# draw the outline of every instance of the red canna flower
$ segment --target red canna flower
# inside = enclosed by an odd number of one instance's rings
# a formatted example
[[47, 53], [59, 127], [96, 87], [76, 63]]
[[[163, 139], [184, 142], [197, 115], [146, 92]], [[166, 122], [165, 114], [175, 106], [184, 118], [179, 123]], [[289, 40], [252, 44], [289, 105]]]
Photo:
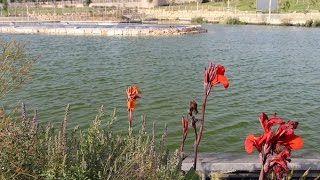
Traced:
[[224, 76], [225, 70], [224, 66], [218, 64], [216, 67], [216, 75], [215, 75], [213, 80], [212, 78], [211, 85], [213, 86], [219, 83], [224, 84], [222, 85], [226, 88], [228, 88], [229, 84], [229, 82], [225, 75]]
[[128, 110], [132, 110], [131, 111], [135, 109], [136, 99], [140, 97], [137, 95], [141, 93], [137, 86], [129, 86], [127, 89], [127, 102]]
[[280, 124], [275, 133], [274, 138], [275, 139], [277, 143], [276, 145], [276, 149], [280, 149], [278, 148], [282, 145], [287, 147], [288, 148], [295, 150], [302, 148], [304, 143], [303, 139], [301, 137], [294, 134], [294, 128], [295, 130], [298, 126], [298, 122], [292, 121], [288, 121]]
[[268, 120], [268, 116], [264, 113], [261, 113], [259, 119], [261, 126], [264, 132], [263, 133], [260, 137], [256, 137], [252, 134], [250, 134], [246, 137], [245, 144], [245, 148], [248, 154], [252, 153], [254, 146], [259, 151], [257, 152], [261, 152], [263, 144], [269, 144], [273, 137], [273, 132], [272, 134], [271, 128], [275, 123], [278, 124], [282, 122], [281, 118], [277, 118], [275, 114], [269, 119]]
[[136, 99], [140, 97], [137, 95], [141, 93], [137, 86], [129, 86], [127, 89], [127, 104], [128, 114], [129, 130], [129, 134], [131, 133], [132, 121], [132, 115], [134, 108], [135, 110]]
[[258, 152], [261, 152], [262, 150], [263, 145], [270, 141], [272, 136], [272, 133], [270, 132], [266, 133], [264, 133], [260, 136], [259, 137], [255, 137], [253, 134], [249, 134], [246, 138], [245, 143], [245, 150], [246, 150], [248, 154], [252, 153], [254, 147], [256, 148]]
[[294, 134], [291, 135], [285, 136], [284, 136], [278, 139], [278, 146], [282, 144], [283, 145], [293, 150], [297, 150], [302, 148], [304, 143], [303, 139], [301, 137]]
[[260, 118], [259, 118], [261, 126], [265, 133], [267, 133], [271, 131], [271, 127], [275, 124], [280, 124], [282, 122], [281, 118], [277, 118], [275, 113], [269, 120], [268, 117], [265, 113], [262, 112], [260, 115]]
[[256, 137], [251, 133], [246, 137], [245, 144], [245, 149], [249, 154], [252, 153], [254, 147], [256, 147], [259, 152], [261, 151], [261, 144], [259, 142], [259, 138], [261, 137]]
[[[278, 179], [282, 179], [284, 174], [288, 171], [287, 163], [290, 162], [290, 156], [291, 150], [295, 150], [299, 149], [303, 147], [303, 140], [301, 137], [294, 134], [294, 129], [298, 128], [298, 122], [292, 121], [288, 121], [284, 122], [281, 118], [278, 118], [275, 113], [269, 120], [268, 115], [261, 113], [259, 118], [263, 133], [260, 137], [256, 137], [251, 133], [246, 137], [245, 142], [245, 149], [248, 153], [252, 153], [254, 147], [258, 150], [261, 164], [262, 164], [262, 170], [261, 168], [259, 179], [261, 180], [265, 179], [266, 175], [272, 167], [272, 169]], [[272, 131], [272, 126], [275, 124], [279, 124], [278, 128], [274, 131]]]
[[209, 68], [205, 68], [204, 77], [204, 86], [205, 88], [207, 84], [211, 84], [209, 85], [213, 86], [220, 83], [226, 88], [228, 88], [229, 84], [229, 82], [227, 78], [224, 74], [225, 73], [225, 69], [224, 66], [217, 64], [219, 65], [215, 65], [211, 64], [207, 67]]

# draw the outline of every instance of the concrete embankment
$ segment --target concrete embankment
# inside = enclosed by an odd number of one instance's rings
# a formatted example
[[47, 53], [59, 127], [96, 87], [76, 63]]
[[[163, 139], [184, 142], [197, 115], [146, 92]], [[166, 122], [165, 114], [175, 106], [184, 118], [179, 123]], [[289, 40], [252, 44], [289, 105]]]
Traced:
[[210, 22], [222, 22], [228, 18], [237, 18], [241, 21], [251, 24], [260, 24], [264, 23], [277, 25], [285, 23], [296, 24], [304, 24], [308, 20], [320, 20], [320, 13], [284, 13], [278, 14], [272, 13], [269, 20], [269, 14], [265, 13], [256, 13], [240, 11], [221, 11], [199, 10], [177, 10], [155, 9], [140, 9], [139, 12], [149, 18], [158, 19], [187, 19], [191, 20], [192, 18], [201, 17]]
[[73, 25], [68, 23], [64, 22], [65, 25], [61, 25], [61, 23], [55, 23], [59, 25], [54, 25], [54, 23], [47, 23], [44, 25], [40, 22], [28, 23], [27, 25], [23, 23], [9, 23], [0, 23], [0, 33], [8, 33], [31, 34], [39, 34], [62, 35], [88, 35], [111, 36], [148, 36], [171, 35], [175, 35], [194, 34], [208, 32], [200, 26], [187, 26], [189, 25], [181, 26], [159, 26], [155, 25], [142, 27], [137, 27], [134, 25], [123, 26], [120, 28], [116, 26], [112, 26], [108, 27], [104, 26], [98, 26], [94, 24], [89, 27], [90, 23]]
[[[227, 154], [225, 153], [221, 154], [210, 153], [206, 154], [198, 154], [197, 170], [205, 177], [211, 176], [212, 179], [258, 179], [259, 173], [261, 169], [261, 163], [260, 165], [258, 154], [249, 155], [233, 154]], [[293, 169], [294, 173], [291, 179], [298, 179], [308, 170], [309, 172], [306, 179], [314, 179], [320, 175], [320, 160], [318, 154], [309, 154], [307, 155], [302, 155], [298, 157], [293, 157], [288, 165], [289, 169]], [[182, 163], [182, 171], [189, 171], [193, 165], [193, 161], [194, 157], [190, 154]]]

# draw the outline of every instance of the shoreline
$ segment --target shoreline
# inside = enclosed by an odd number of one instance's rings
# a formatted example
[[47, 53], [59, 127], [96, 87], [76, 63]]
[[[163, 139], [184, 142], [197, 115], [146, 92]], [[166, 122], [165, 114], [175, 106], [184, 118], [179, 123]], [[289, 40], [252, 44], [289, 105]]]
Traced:
[[37, 34], [60, 35], [82, 35], [105, 36], [158, 36], [183, 35], [203, 33], [208, 32], [200, 25], [172, 25], [150, 24], [132, 23], [128, 23], [104, 21], [29, 21], [9, 21], [3, 22], [3, 20], [0, 24], [0, 33], [25, 34]]
[[298, 13], [299, 12], [289, 13], [273, 13], [251, 12], [234, 10], [232, 11], [214, 11], [206, 9], [198, 10], [182, 10], [158, 9], [143, 9], [139, 10], [139, 13], [143, 14], [147, 17], [151, 19], [165, 20], [180, 20], [191, 21], [201, 19], [205, 22], [216, 23], [224, 23], [229, 19], [237, 19], [241, 22], [248, 24], [254, 24], [277, 25], [289, 24], [296, 25], [304, 24], [310, 20], [316, 20], [320, 21], [320, 12]]

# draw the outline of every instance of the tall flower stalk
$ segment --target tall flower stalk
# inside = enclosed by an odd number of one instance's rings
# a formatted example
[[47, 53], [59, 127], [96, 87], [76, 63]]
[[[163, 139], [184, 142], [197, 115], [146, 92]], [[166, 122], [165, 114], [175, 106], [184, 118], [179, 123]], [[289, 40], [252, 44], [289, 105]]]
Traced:
[[[259, 180], [264, 180], [269, 172], [272, 170], [277, 179], [283, 179], [283, 177], [288, 171], [288, 164], [291, 160], [290, 158], [291, 150], [295, 150], [299, 149], [303, 147], [303, 140], [301, 137], [294, 134], [294, 129], [298, 128], [298, 122], [292, 121], [284, 121], [275, 114], [270, 118], [264, 113], [261, 113], [259, 118], [261, 126], [263, 130], [263, 134], [256, 138], [251, 132], [246, 138], [245, 143], [245, 149], [249, 154], [252, 153], [254, 146], [259, 153], [259, 156], [261, 165], [261, 169], [259, 177]], [[274, 131], [272, 131], [272, 127], [276, 124], [278, 124], [278, 128]]]
[[193, 168], [196, 170], [197, 157], [198, 153], [198, 147], [200, 143], [203, 133], [204, 128], [204, 124], [205, 110], [208, 98], [209, 95], [213, 86], [220, 83], [225, 87], [223, 88], [228, 88], [229, 84], [229, 82], [225, 75], [224, 76], [225, 70], [224, 66], [217, 64], [219, 65], [214, 65], [211, 63], [204, 71], [204, 94], [201, 112], [200, 124], [199, 133], [196, 137], [195, 143], [194, 146], [194, 161]]
[[138, 89], [138, 87], [136, 86], [129, 86], [127, 89], [127, 103], [128, 117], [129, 129], [129, 133], [131, 132], [132, 126], [132, 121], [133, 111], [135, 108], [136, 102], [139, 97], [138, 95], [142, 92]]
[[23, 126], [25, 127], [27, 122], [27, 115], [26, 108], [24, 103], [22, 103], [22, 112], [21, 117]]
[[[202, 138], [204, 127], [204, 123], [205, 111], [208, 98], [209, 95], [213, 86], [220, 83], [224, 86], [225, 89], [227, 89], [229, 85], [229, 82], [227, 78], [224, 74], [225, 70], [224, 66], [220, 65], [219, 64], [215, 65], [211, 63], [208, 67], [204, 69], [204, 79], [203, 83], [204, 89], [204, 93], [201, 111], [201, 117], [202, 118], [198, 119], [193, 116], [198, 113], [197, 106], [196, 102], [191, 100], [188, 114], [186, 118], [182, 117], [183, 133], [183, 141], [181, 147], [181, 151], [183, 151], [183, 148], [185, 140], [187, 133], [187, 128], [188, 123], [185, 122], [190, 118], [192, 123], [192, 127], [193, 127], [195, 133], [194, 150], [194, 162], [193, 167], [195, 171], [196, 169], [198, 150], [199, 145]], [[199, 120], [200, 122], [199, 132], [197, 129], [196, 124]]]

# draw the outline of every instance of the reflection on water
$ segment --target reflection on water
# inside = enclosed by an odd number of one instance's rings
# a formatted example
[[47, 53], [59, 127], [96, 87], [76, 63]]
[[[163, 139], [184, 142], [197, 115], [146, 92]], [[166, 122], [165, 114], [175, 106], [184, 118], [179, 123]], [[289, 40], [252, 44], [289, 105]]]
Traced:
[[[25, 35], [1, 35], [1, 38], [14, 38], [28, 43], [28, 52], [41, 57], [34, 67], [32, 80], [16, 93], [8, 95], [1, 103], [6, 107], [10, 107], [18, 101], [24, 101], [29, 109], [39, 109], [39, 119], [44, 122], [52, 121], [58, 124], [62, 119], [65, 105], [70, 103], [71, 107], [70, 119], [69, 123], [70, 127], [77, 125], [86, 126], [94, 117], [100, 105], [104, 104], [109, 113], [117, 107], [118, 120], [115, 125], [115, 129], [124, 133], [127, 129], [126, 102], [125, 90], [127, 86], [134, 84], [139, 86], [142, 91], [134, 116], [134, 129], [138, 129], [141, 115], [146, 114], [149, 130], [153, 121], [155, 121], [159, 136], [166, 123], [168, 126], [168, 143], [171, 148], [177, 148], [181, 141], [181, 116], [187, 112], [188, 102], [194, 98], [200, 105], [202, 100], [202, 70], [209, 62], [220, 63], [226, 66], [226, 73], [230, 81], [230, 88], [226, 90], [219, 86], [215, 87], [210, 95], [207, 107], [206, 114], [204, 138], [201, 143], [200, 151], [230, 152], [239, 152], [244, 151], [243, 144], [244, 138], [249, 132], [260, 133], [261, 129], [258, 120], [259, 112], [265, 112], [269, 114], [276, 112], [282, 117], [300, 121], [299, 127], [296, 132], [305, 139], [305, 146], [301, 152], [319, 152], [320, 138], [317, 134], [319, 125], [320, 109], [319, 104], [320, 90], [320, 66], [318, 44], [320, 40], [320, 31], [314, 29], [290, 27], [236, 26], [207, 25], [208, 33], [188, 36], [160, 37], [106, 37]], [[189, 133], [186, 149], [192, 151], [193, 133]]]

